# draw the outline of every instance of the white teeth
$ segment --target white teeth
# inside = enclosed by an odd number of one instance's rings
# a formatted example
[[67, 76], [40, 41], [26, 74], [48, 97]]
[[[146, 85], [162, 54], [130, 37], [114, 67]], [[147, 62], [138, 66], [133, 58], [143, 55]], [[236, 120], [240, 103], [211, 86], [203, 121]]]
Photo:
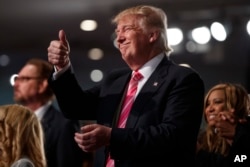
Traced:
[[209, 119], [211, 119], [215, 118], [215, 115], [209, 115]]

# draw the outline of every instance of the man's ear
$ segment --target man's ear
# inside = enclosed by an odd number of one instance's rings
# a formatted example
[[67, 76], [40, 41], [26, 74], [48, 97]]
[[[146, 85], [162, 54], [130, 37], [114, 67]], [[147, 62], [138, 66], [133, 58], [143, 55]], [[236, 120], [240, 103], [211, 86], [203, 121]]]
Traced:
[[48, 84], [48, 82], [45, 78], [44, 80], [42, 80], [40, 85], [39, 88], [39, 93], [40, 93], [44, 92], [47, 88]]
[[155, 30], [156, 31], [152, 31], [150, 34], [149, 39], [150, 42], [154, 42], [159, 38], [160, 32]]

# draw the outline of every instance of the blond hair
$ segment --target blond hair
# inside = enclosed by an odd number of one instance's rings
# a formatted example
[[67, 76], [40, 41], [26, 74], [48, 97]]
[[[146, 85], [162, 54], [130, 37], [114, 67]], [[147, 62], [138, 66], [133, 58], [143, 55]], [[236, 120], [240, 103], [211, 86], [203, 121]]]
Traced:
[[[235, 111], [234, 113], [237, 120], [241, 119], [245, 119], [248, 116], [249, 112], [249, 105], [250, 103], [247, 91], [246, 90], [243, 86], [239, 84], [227, 83], [221, 83], [212, 87], [208, 92], [205, 97], [204, 102], [204, 111], [205, 111], [207, 105], [208, 101], [208, 99], [211, 93], [216, 90], [221, 90], [223, 91], [225, 95], [225, 99], [226, 109], [231, 109], [232, 107]], [[205, 134], [201, 140], [204, 142], [202, 147], [209, 151], [209, 152], [213, 152], [218, 153], [225, 156], [229, 153], [230, 146], [226, 140], [226, 139], [219, 136], [214, 133], [214, 128], [210, 126], [208, 126], [207, 125]], [[207, 122], [205, 115], [205, 112], [204, 113], [204, 117], [206, 122]]]
[[145, 30], [148, 28], [154, 28], [160, 31], [160, 37], [158, 40], [158, 45], [162, 50], [166, 52], [167, 56], [168, 55], [174, 50], [168, 45], [167, 32], [167, 17], [165, 13], [162, 9], [152, 6], [143, 5], [139, 5], [139, 6], [132, 7], [124, 10], [119, 13], [112, 19], [112, 23], [117, 24], [124, 16], [131, 15], [139, 16], [139, 18], [142, 24], [140, 24], [144, 27], [141, 27]]
[[27, 157], [34, 163], [36, 167], [46, 167], [46, 162], [44, 150], [44, 145], [43, 130], [40, 122], [34, 113], [27, 108], [21, 105], [15, 104], [11, 104], [5, 105], [0, 106], [0, 167], [9, 167], [16, 161], [23, 157]]

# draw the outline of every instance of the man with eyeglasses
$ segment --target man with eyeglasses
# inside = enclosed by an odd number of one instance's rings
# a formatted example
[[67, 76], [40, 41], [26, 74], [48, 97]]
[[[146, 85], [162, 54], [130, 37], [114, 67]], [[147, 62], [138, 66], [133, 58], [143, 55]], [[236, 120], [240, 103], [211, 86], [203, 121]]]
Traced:
[[29, 107], [35, 113], [42, 123], [45, 134], [45, 151], [47, 162], [48, 167], [82, 167], [84, 159], [87, 154], [82, 151], [74, 140], [74, 134], [79, 128], [78, 121], [70, 120], [64, 118], [62, 114], [53, 105], [54, 95], [48, 84], [47, 79], [50, 76], [53, 69], [53, 66], [46, 61], [38, 58], [34, 58], [29, 60], [21, 69], [17, 75], [15, 75], [13, 89], [14, 87], [14, 101], [25, 106]]

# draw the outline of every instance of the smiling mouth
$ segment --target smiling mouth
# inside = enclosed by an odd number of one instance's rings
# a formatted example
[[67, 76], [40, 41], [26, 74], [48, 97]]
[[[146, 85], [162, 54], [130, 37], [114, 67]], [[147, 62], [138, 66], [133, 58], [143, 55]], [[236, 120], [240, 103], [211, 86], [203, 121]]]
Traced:
[[124, 45], [120, 45], [119, 48], [119, 50], [123, 50], [127, 48], [127, 46], [123, 44]]
[[216, 114], [211, 114], [207, 117], [210, 119], [214, 119], [216, 116]]
[[128, 45], [128, 43], [121, 43], [123, 44], [119, 44], [120, 49], [121, 48], [124, 47]]

